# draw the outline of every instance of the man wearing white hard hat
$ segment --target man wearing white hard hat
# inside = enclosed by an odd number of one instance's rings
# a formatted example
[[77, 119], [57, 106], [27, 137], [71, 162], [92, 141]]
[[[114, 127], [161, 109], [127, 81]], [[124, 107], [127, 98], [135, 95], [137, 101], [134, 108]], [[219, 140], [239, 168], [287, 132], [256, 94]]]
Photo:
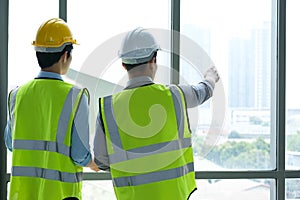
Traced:
[[186, 85], [171, 85], [167, 86], [153, 82], [157, 69], [156, 59], [157, 53], [160, 49], [153, 36], [143, 28], [137, 28], [127, 34], [123, 40], [119, 53], [123, 67], [127, 70], [129, 79], [126, 88], [122, 91], [116, 94], [104, 97], [99, 99], [99, 112], [96, 127], [96, 134], [94, 144], [95, 162], [101, 170], [110, 170], [116, 197], [120, 200], [175, 200], [187, 200], [196, 189], [191, 133], [186, 109], [200, 105], [212, 96], [215, 83], [219, 80], [219, 75], [213, 66], [204, 75], [205, 80], [194, 86]]

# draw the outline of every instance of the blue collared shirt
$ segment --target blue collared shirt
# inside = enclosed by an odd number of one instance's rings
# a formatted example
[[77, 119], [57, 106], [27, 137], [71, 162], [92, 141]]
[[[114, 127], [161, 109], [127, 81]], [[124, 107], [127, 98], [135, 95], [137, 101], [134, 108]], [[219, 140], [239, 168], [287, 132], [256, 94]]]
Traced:
[[[88, 97], [85, 95], [82, 96], [77, 112], [75, 116], [72, 128], [71, 152], [71, 157], [74, 162], [75, 163], [80, 166], [87, 166], [91, 160], [91, 157], [89, 141], [89, 126], [86, 125], [89, 124], [89, 116]], [[8, 116], [7, 125], [4, 132], [4, 138], [6, 146], [12, 152], [12, 145], [11, 124], [10, 119]], [[37, 78], [47, 78], [54, 79], [63, 80], [60, 74], [55, 73], [51, 72], [40, 71]]]

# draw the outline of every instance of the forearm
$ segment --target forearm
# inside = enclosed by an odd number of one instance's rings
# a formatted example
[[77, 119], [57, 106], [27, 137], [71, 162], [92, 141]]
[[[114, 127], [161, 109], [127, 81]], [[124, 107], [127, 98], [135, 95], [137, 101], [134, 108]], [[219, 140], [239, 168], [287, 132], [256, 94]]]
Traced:
[[89, 137], [89, 123], [88, 118], [89, 120], [88, 100], [86, 96], [84, 95], [80, 103], [75, 117], [74, 120], [72, 128], [71, 149], [71, 157], [75, 164], [79, 165], [80, 166], [86, 166], [91, 162], [92, 158], [92, 156], [90, 152]]
[[201, 82], [196, 85], [179, 85], [185, 97], [187, 108], [191, 108], [200, 105], [210, 98], [212, 96], [214, 88], [214, 83], [213, 81], [213, 85], [210, 81], [206, 80], [202, 82]]
[[9, 149], [11, 152], [12, 150], [12, 138], [10, 125], [10, 121], [8, 119], [7, 125], [4, 132], [4, 138], [5, 144], [8, 150]]
[[100, 169], [105, 171], [109, 171], [110, 169], [109, 164], [109, 160], [107, 151], [106, 146], [106, 138], [103, 129], [102, 123], [100, 119], [100, 115], [98, 113], [96, 124], [96, 131], [94, 141], [94, 152], [95, 156], [94, 158], [95, 162]]

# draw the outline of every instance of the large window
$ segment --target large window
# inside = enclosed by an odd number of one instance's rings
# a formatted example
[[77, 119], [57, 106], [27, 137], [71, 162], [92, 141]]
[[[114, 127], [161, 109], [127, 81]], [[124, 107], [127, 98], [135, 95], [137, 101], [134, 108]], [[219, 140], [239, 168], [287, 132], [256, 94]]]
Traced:
[[297, 77], [300, 71], [298, 64], [299, 56], [298, 46], [300, 42], [299, 36], [300, 32], [298, 20], [300, 15], [296, 8], [300, 6], [300, 2], [295, 0], [288, 0], [287, 3], [287, 39], [286, 43], [287, 47], [286, 75], [287, 76], [286, 81], [286, 157], [287, 155], [286, 164], [286, 169], [300, 169], [300, 96], [297, 92], [297, 84], [299, 83], [299, 79]]
[[[227, 1], [215, 0], [209, 1], [187, 0], [181, 2], [180, 29], [183, 36], [181, 40], [181, 53], [180, 68], [181, 82], [194, 84], [203, 79], [203, 75], [209, 64], [216, 66], [221, 77], [221, 81], [217, 85], [212, 99], [190, 113], [190, 121], [194, 117], [192, 126], [194, 147], [195, 167], [196, 171], [240, 171], [271, 170], [275, 169], [275, 140], [274, 123], [271, 116], [275, 114], [274, 100], [275, 92], [271, 90], [275, 83], [271, 78], [275, 75], [276, 64], [274, 47], [276, 47], [276, 11], [274, 6], [276, 2], [271, 0], [255, 1], [244, 0], [240, 1], [231, 0]], [[266, 179], [228, 180], [208, 180], [205, 185], [207, 190], [197, 192], [204, 194], [208, 193], [208, 199], [238, 199], [245, 196], [257, 199], [272, 199], [273, 195], [274, 181]], [[238, 187], [230, 188], [230, 185], [249, 187], [248, 190], [235, 191]], [[184, 40], [191, 40], [194, 49], [189, 48], [184, 45]], [[206, 192], [212, 188], [213, 192]], [[224, 188], [224, 193], [220, 192]]]
[[[287, 0], [287, 14], [286, 33], [287, 37], [286, 42], [286, 104], [286, 130], [285, 134], [286, 138], [286, 156], [285, 165], [286, 169], [291, 170], [300, 170], [300, 103], [300, 96], [297, 92], [297, 85], [299, 84], [299, 80], [297, 77], [300, 71], [298, 64], [299, 54], [298, 47], [300, 43], [299, 35], [300, 33], [298, 20], [300, 16], [299, 12], [297, 10], [297, 6], [299, 9], [300, 2], [295, 0]], [[295, 199], [300, 198], [300, 183], [299, 179], [287, 179], [286, 184], [286, 199]]]
[[[38, 1], [31, 0], [27, 1], [9, 1], [9, 34], [8, 57], [8, 92], [12, 89], [25, 83], [31, 80], [37, 76], [39, 72], [40, 68], [37, 62], [35, 53], [34, 48], [31, 44], [35, 39], [36, 33], [38, 29], [42, 22], [50, 18], [54, 17], [58, 17], [58, 2], [49, 3], [49, 1], [45, 0]], [[8, 150], [7, 169], [9, 173], [11, 170], [11, 154]], [[47, 9], [44, 7], [47, 3]]]
[[[89, 0], [84, 2], [79, 0], [75, 0], [68, 3], [68, 22], [80, 44], [76, 49], [73, 54], [74, 55], [72, 68], [83, 73], [86, 73], [116, 84], [124, 85], [127, 78], [126, 72], [122, 67], [120, 60], [118, 57], [118, 51], [120, 47], [122, 37], [126, 31], [129, 31], [139, 27], [150, 29], [162, 29], [166, 30], [170, 29], [169, 10], [170, 1], [164, 1], [162, 2], [158, 0], [150, 1], [129, 0], [127, 1], [109, 1], [103, 2], [95, 0]], [[166, 54], [160, 56], [159, 60], [165, 62], [169, 62]], [[96, 56], [98, 59], [93, 60]]]
[[[126, 72], [122, 67], [117, 53], [124, 33], [137, 27], [147, 28], [155, 35], [163, 47], [158, 56], [159, 70], [155, 81], [167, 84], [173, 82], [172, 69], [179, 65], [178, 79], [181, 84], [196, 84], [203, 79], [204, 72], [210, 64], [217, 66], [221, 79], [216, 86], [213, 98], [197, 108], [188, 110], [193, 139], [194, 158], [198, 190], [191, 196], [190, 200], [203, 199], [217, 200], [230, 199], [292, 200], [300, 197], [299, 177], [300, 159], [300, 97], [297, 92], [297, 84], [299, 67], [297, 62], [300, 30], [298, 20], [300, 16], [297, 9], [300, 5], [297, 0], [209, 0], [174, 0], [162, 1], [158, 0], [146, 1], [133, 0], [123, 1], [72, 0], [67, 2], [66, 10], [60, 8], [64, 0], [53, 2], [48, 0], [31, 1], [9, 1], [8, 80], [8, 91], [34, 78], [39, 70], [31, 43], [35, 38], [36, 31], [42, 21], [63, 14], [79, 44], [74, 47], [71, 69], [63, 79], [87, 87], [91, 94], [91, 114], [90, 118], [91, 136], [91, 147], [94, 136], [95, 120], [98, 111], [97, 98], [123, 89], [127, 80]], [[85, 168], [83, 187], [83, 199], [90, 200], [96, 199], [100, 196], [104, 199], [115, 199], [112, 184], [107, 173], [94, 173]], [[179, 60], [173, 60], [174, 42], [179, 42], [180, 50], [178, 54]], [[6, 173], [10, 174], [11, 162], [11, 155], [8, 150]], [[173, 30], [180, 31], [180, 41], [174, 41]], [[174, 24], [180, 24], [179, 28], [174, 28]], [[287, 76], [279, 78], [285, 71]], [[282, 99], [279, 94], [287, 95]], [[279, 110], [284, 107], [285, 111]]]
[[[241, 1], [229, 0], [231, 1], [214, 0], [210, 1], [186, 0], [181, 3], [181, 33], [192, 40], [198, 48], [193, 49], [183, 46], [181, 53], [194, 56], [184, 56], [181, 60], [181, 77], [189, 83], [195, 84], [201, 80], [207, 64], [215, 65], [220, 73], [221, 81], [217, 83], [214, 98], [199, 108], [198, 115], [191, 115], [198, 118], [193, 128], [194, 134], [195, 157], [215, 164], [215, 169], [209, 165], [199, 165], [198, 170], [243, 170], [274, 169], [275, 148], [274, 143], [275, 139], [274, 124], [271, 120], [271, 115], [275, 114], [273, 103], [276, 92], [271, 90], [275, 83], [271, 78], [276, 67], [275, 63], [276, 31], [276, 17], [272, 0], [252, 1], [245, 0]], [[223, 116], [223, 120], [216, 121], [219, 116]], [[197, 55], [201, 58], [197, 60], [192, 57]], [[214, 139], [210, 138], [209, 134], [215, 134]], [[193, 54], [188, 52], [198, 50]], [[199, 148], [204, 145], [207, 149]], [[184, 43], [185, 37], [180, 41]], [[192, 63], [187, 61], [192, 59]]]

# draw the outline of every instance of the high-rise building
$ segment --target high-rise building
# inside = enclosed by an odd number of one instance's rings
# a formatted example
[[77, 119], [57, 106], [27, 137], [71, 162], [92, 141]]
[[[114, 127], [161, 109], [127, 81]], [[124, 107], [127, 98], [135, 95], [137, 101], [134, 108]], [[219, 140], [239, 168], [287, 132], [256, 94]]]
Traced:
[[249, 38], [232, 38], [229, 42], [229, 61], [228, 66], [229, 83], [228, 81], [229, 89], [228, 94], [229, 102], [229, 106], [233, 108], [239, 108], [243, 107], [248, 108], [252, 107], [255, 108], [270, 108], [271, 92], [271, 28], [270, 23], [266, 23], [259, 27], [253, 29]]
[[229, 87], [228, 96], [228, 102], [229, 106], [234, 108], [241, 107], [254, 107], [254, 97], [255, 99], [254, 83], [255, 79], [254, 52], [253, 42], [249, 39], [232, 38], [229, 42], [229, 49], [228, 54], [229, 52], [228, 59], [229, 57], [228, 72], [229, 77], [228, 80], [228, 89]]

